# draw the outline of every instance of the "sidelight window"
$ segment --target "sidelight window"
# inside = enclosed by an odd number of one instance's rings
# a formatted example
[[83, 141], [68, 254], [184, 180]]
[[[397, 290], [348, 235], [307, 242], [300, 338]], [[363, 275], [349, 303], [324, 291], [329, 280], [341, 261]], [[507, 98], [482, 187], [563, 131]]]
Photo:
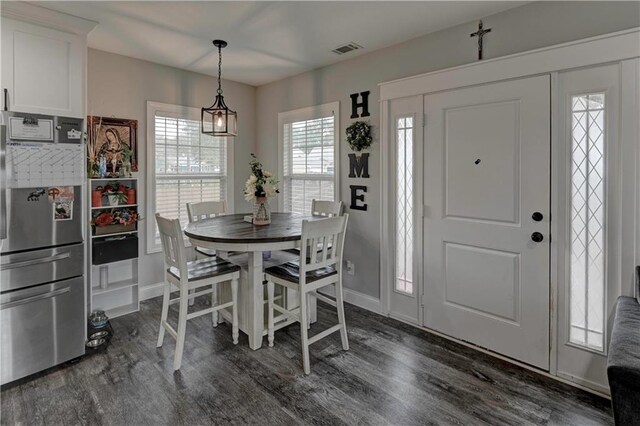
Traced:
[[413, 176], [413, 140], [414, 120], [412, 116], [399, 118], [396, 121], [396, 227], [396, 253], [395, 282], [394, 287], [396, 291], [408, 294], [413, 294]]
[[599, 351], [604, 351], [605, 302], [605, 175], [605, 93], [594, 93], [571, 97], [571, 155], [570, 262], [570, 326], [569, 339], [571, 343]]

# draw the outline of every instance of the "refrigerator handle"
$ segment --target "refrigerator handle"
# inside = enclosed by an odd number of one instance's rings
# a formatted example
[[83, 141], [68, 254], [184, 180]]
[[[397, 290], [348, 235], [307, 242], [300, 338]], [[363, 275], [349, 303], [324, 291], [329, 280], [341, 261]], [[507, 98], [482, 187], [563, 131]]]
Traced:
[[52, 298], [71, 291], [71, 287], [66, 287], [61, 289], [56, 290], [46, 293], [17, 300], [1, 304], [0, 306], [0, 310], [2, 310], [29, 303], [49, 298]]
[[7, 128], [5, 124], [0, 127], [0, 240], [7, 238], [7, 187], [6, 164], [6, 146]]
[[37, 265], [45, 263], [52, 263], [61, 260], [66, 259], [70, 257], [70, 252], [67, 252], [44, 258], [40, 258], [27, 260], [18, 262], [14, 262], [0, 263], [3, 270], [13, 269], [18, 268]]

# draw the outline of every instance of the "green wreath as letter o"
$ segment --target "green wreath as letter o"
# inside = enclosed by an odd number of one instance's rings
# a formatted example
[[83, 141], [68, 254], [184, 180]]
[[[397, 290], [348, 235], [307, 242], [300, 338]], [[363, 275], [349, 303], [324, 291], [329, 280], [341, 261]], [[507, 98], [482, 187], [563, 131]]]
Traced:
[[352, 150], [358, 152], [362, 150], [370, 147], [373, 141], [373, 138], [371, 129], [371, 125], [366, 122], [362, 121], [356, 121], [346, 128], [347, 141]]

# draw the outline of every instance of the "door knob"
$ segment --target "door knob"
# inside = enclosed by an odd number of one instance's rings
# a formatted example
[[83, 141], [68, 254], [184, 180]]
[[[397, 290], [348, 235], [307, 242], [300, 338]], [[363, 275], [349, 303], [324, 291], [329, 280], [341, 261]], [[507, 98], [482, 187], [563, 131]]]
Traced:
[[537, 222], [543, 221], [542, 220], [544, 216], [543, 215], [543, 214], [537, 211], [532, 214], [532, 219]]
[[543, 234], [542, 234], [539, 232], [533, 232], [531, 236], [532, 241], [536, 242], [537, 243], [542, 242], [544, 238]]

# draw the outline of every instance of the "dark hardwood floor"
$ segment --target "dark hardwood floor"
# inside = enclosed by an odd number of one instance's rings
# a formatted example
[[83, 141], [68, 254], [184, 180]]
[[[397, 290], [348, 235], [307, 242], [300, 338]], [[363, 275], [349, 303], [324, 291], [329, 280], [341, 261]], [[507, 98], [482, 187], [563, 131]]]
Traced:
[[[1, 394], [2, 424], [180, 425], [221, 424], [385, 424], [408, 425], [443, 424], [469, 425], [571, 424], [575, 425], [614, 424], [609, 401], [571, 387], [393, 320], [347, 305], [347, 319], [351, 349], [347, 352], [342, 350], [338, 333], [311, 346], [311, 375], [305, 377], [302, 372], [298, 325], [276, 332], [275, 346], [254, 352], [248, 348], [246, 336], [242, 332], [238, 346], [232, 345], [230, 328], [226, 323], [212, 329], [209, 315], [189, 321], [182, 369], [174, 374], [172, 369], [174, 341], [168, 334], [163, 348], [155, 349], [161, 303], [159, 298], [141, 303], [141, 312], [112, 320], [115, 335], [107, 352], [94, 355], [4, 388]], [[312, 333], [336, 321], [336, 315], [326, 306], [319, 306], [319, 323], [312, 327]]]

